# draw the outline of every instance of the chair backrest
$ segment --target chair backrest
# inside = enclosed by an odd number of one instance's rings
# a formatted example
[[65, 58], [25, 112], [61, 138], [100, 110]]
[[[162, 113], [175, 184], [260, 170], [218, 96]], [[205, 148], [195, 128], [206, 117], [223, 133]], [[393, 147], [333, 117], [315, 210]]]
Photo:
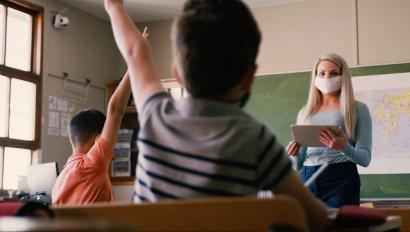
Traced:
[[85, 206], [62, 206], [54, 207], [53, 209], [57, 218], [68, 217], [79, 217], [84, 219], [88, 218], [92, 219], [101, 218], [111, 221], [121, 221], [134, 223], [137, 227], [139, 231], [266, 231], [273, 226], [292, 228], [292, 231], [308, 231], [306, 218], [299, 204], [294, 200], [285, 196], [275, 196], [274, 198], [268, 199], [259, 199], [251, 197], [201, 199], [178, 201], [165, 201], [157, 203], [133, 204], [97, 204]]

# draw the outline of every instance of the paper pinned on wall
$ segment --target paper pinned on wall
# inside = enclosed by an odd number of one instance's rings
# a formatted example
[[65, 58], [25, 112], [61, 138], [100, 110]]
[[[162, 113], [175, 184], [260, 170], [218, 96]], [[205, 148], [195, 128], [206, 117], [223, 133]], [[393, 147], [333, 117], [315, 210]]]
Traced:
[[49, 127], [58, 128], [60, 123], [60, 113], [58, 112], [53, 111], [49, 111], [48, 118], [48, 125]]
[[85, 103], [87, 102], [90, 84], [89, 83], [85, 84], [78, 83], [75, 81], [67, 79], [64, 79], [63, 94], [64, 99], [65, 99], [72, 102]]
[[69, 113], [61, 113], [61, 118], [60, 131], [60, 135], [64, 137], [68, 137], [69, 133], [68, 132], [68, 128], [71, 117], [71, 114]]
[[50, 110], [56, 110], [57, 108], [57, 97], [55, 96], [49, 96], [48, 101], [48, 106]]
[[69, 102], [68, 105], [68, 112], [70, 112], [70, 113], [74, 111], [75, 109], [75, 104]]
[[68, 101], [64, 100], [65, 99], [58, 98], [57, 103], [57, 109], [60, 111], [67, 112], [68, 110]]
[[49, 127], [48, 130], [48, 135], [53, 136], [59, 136], [60, 134], [60, 130], [59, 128]]

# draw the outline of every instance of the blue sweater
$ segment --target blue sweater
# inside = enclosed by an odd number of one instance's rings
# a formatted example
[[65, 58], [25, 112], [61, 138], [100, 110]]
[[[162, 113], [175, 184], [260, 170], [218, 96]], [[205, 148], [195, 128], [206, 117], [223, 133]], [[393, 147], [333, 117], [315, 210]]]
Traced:
[[[342, 150], [337, 150], [326, 147], [301, 147], [298, 157], [298, 167], [301, 167], [301, 165], [310, 166], [322, 165], [326, 163], [338, 163], [350, 161], [365, 167], [369, 165], [371, 158], [372, 136], [372, 123], [370, 113], [367, 106], [364, 103], [356, 101], [356, 112], [357, 118], [355, 132], [355, 140], [349, 138], [347, 143]], [[303, 122], [304, 108], [302, 108], [298, 114], [297, 123], [300, 124], [323, 125], [340, 125], [346, 132], [343, 116], [339, 110], [334, 110], [323, 112], [318, 112]]]

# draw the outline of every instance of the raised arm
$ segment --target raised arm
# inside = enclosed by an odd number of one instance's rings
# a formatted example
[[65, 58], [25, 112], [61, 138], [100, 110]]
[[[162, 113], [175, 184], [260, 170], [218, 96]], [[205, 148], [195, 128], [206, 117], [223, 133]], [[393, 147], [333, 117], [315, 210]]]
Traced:
[[108, 104], [107, 115], [103, 130], [100, 136], [105, 139], [109, 144], [112, 148], [115, 145], [117, 138], [118, 131], [120, 127], [122, 118], [125, 113], [126, 108], [130, 95], [130, 83], [129, 76], [128, 71], [122, 79], [120, 83], [111, 97]]
[[163, 90], [160, 80], [159, 75], [155, 69], [149, 47], [148, 43], [127, 14], [124, 8], [122, 0], [105, 0], [105, 7], [110, 17], [116, 43], [127, 64], [130, 75], [130, 80], [132, 92], [136, 103], [137, 110], [141, 111], [142, 106], [146, 99], [154, 93]]

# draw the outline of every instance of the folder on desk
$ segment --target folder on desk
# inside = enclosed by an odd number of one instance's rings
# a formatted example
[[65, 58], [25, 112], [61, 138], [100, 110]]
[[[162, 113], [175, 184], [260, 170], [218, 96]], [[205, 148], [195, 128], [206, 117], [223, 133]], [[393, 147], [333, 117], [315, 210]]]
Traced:
[[345, 206], [338, 209], [337, 215], [333, 221], [332, 231], [346, 231], [347, 229], [350, 231], [370, 231], [374, 232], [395, 231], [399, 231], [401, 224], [401, 217], [397, 216], [388, 216], [386, 213], [376, 209], [360, 207], [358, 206]]

